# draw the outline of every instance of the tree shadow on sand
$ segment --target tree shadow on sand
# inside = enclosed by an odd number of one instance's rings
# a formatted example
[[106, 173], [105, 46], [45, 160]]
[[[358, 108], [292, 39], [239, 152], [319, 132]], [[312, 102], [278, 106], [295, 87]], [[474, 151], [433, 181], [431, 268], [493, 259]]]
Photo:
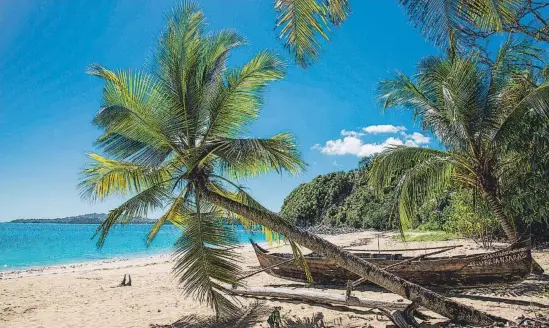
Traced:
[[533, 297], [549, 296], [549, 275], [545, 274], [541, 275], [533, 275], [529, 276], [524, 280], [518, 283], [501, 285], [487, 286], [464, 289], [451, 290], [446, 293], [448, 296], [462, 298], [466, 298], [484, 301], [495, 302], [501, 302], [509, 304], [525, 306], [536, 306], [542, 308], [549, 308], [549, 305], [532, 301], [512, 299], [508, 299], [508, 297], [526, 296]]
[[336, 319], [328, 323], [324, 322], [324, 316], [322, 312], [316, 312], [312, 317], [308, 318], [283, 318], [283, 327], [294, 328], [323, 328], [336, 327], [340, 327], [342, 323], [342, 319]]
[[241, 328], [251, 327], [257, 323], [261, 322], [265, 322], [269, 314], [272, 310], [272, 308], [265, 305], [264, 302], [254, 302], [243, 308], [241, 312], [237, 313], [233, 316], [227, 318], [219, 319], [214, 316], [188, 315], [171, 324], [163, 325], [150, 324], [150, 328], [224, 328], [228, 327]]

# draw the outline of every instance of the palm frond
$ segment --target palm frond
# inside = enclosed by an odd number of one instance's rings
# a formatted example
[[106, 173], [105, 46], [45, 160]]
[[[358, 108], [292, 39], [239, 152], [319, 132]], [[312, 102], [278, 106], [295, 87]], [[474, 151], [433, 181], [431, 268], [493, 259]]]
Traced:
[[272, 171], [280, 173], [284, 171], [294, 174], [298, 174], [303, 170], [305, 166], [304, 162], [300, 159], [300, 155], [292, 135], [286, 133], [282, 133], [267, 139], [226, 139], [218, 141], [218, 145], [213, 152], [220, 161], [221, 169], [234, 177], [252, 177]]
[[432, 196], [448, 185], [451, 174], [455, 168], [454, 162], [450, 154], [443, 151], [424, 148], [400, 146], [387, 149], [375, 158], [368, 174], [368, 182], [380, 196], [387, 187], [398, 184], [398, 206], [401, 225], [402, 230], [409, 228], [416, 219], [417, 211], [423, 200]]
[[414, 167], [406, 171], [401, 181], [399, 201], [398, 207], [401, 231], [411, 228], [417, 220], [419, 209], [426, 200], [433, 198], [449, 188], [455, 168], [453, 161], [448, 157], [445, 158], [435, 157], [420, 163]]
[[514, 22], [516, 15], [516, 11], [522, 2], [521, 0], [495, 0], [467, 1], [461, 0], [460, 4], [462, 7], [460, 12], [464, 20], [472, 24], [482, 31], [487, 31], [491, 30], [498, 31], [502, 31], [503, 27], [506, 25]]
[[309, 283], [313, 282], [313, 279], [307, 262], [299, 246], [294, 241], [290, 240], [289, 239], [290, 246], [291, 246], [295, 264], [303, 269], [306, 276], [306, 278]]
[[432, 41], [435, 45], [443, 48], [447, 46], [452, 35], [458, 34], [457, 38], [461, 40], [467, 38], [467, 31], [473, 28], [479, 29], [481, 31], [501, 31], [504, 25], [513, 22], [516, 16], [516, 12], [517, 6], [522, 2], [519, 0], [479, 0], [475, 1], [461, 0], [399, 0], [400, 4], [404, 7], [407, 15], [412, 22], [421, 32], [427, 39]]
[[440, 158], [441, 160], [449, 157], [448, 153], [443, 151], [428, 148], [424, 148], [401, 146], [396, 146], [387, 149], [375, 157], [368, 173], [368, 182], [377, 192], [381, 191], [399, 181], [401, 176], [421, 163], [435, 159]]
[[208, 107], [210, 110], [207, 130], [204, 134], [203, 141], [210, 141], [213, 137], [221, 135], [226, 136], [235, 136], [241, 134], [246, 126], [253, 120], [257, 118], [259, 111], [262, 106], [263, 93], [269, 82], [280, 79], [285, 75], [285, 65], [276, 55], [271, 52], [265, 51], [257, 54], [247, 63], [242, 67], [229, 70], [225, 73], [226, 86], [213, 98], [212, 102]]
[[208, 316], [192, 314], [184, 316], [175, 322], [164, 326], [155, 326], [155, 328], [218, 328], [222, 327], [241, 328], [246, 328], [251, 327], [261, 322], [271, 313], [272, 309], [264, 304], [263, 302], [255, 301], [226, 317], [220, 318], [216, 316]]
[[174, 267], [174, 273], [184, 287], [185, 295], [191, 296], [200, 302], [206, 303], [222, 316], [231, 314], [239, 309], [220, 292], [219, 282], [234, 285], [240, 285], [236, 279], [242, 274], [240, 268], [237, 264], [239, 255], [226, 247], [238, 242], [232, 231], [223, 225], [220, 215], [220, 211], [213, 206], [207, 205], [198, 198], [197, 203], [197, 210], [187, 222], [181, 238], [177, 241], [174, 256], [176, 263]]
[[92, 160], [88, 165], [81, 173], [82, 179], [79, 185], [82, 197], [91, 200], [101, 200], [108, 196], [133, 194], [138, 193], [154, 186], [165, 184], [171, 180], [171, 176], [169, 168], [165, 167], [150, 167], [143, 165], [127, 162], [109, 159], [94, 153], [89, 153], [88, 157]]
[[180, 143], [184, 145], [193, 145], [197, 137], [200, 115], [200, 111], [197, 105], [201, 92], [201, 79], [203, 72], [200, 68], [204, 66], [204, 54], [208, 52], [210, 44], [203, 34], [205, 19], [202, 11], [193, 3], [187, 2], [176, 8], [168, 19], [168, 23], [158, 45], [153, 70], [158, 86], [158, 92], [166, 103], [167, 119], [174, 119], [172, 125]]
[[169, 198], [169, 191], [165, 186], [155, 185], [140, 192], [109, 212], [105, 220], [97, 229], [94, 237], [99, 234], [97, 245], [99, 248], [103, 246], [110, 229], [117, 223], [128, 223], [132, 218], [146, 217], [149, 212], [156, 210], [161, 209]]
[[519, 101], [510, 111], [504, 120], [502, 121], [494, 135], [493, 142], [497, 144], [502, 145], [509, 141], [524, 117], [526, 113], [530, 112], [546, 122], [549, 121], [549, 82], [534, 88]]
[[456, 31], [459, 24], [459, 1], [451, 0], [399, 0], [400, 4], [405, 7], [406, 13], [413, 23], [427, 39], [442, 47], [446, 46], [450, 35]]
[[339, 27], [347, 18], [350, 14], [351, 10], [348, 0], [325, 0], [323, 5], [326, 8], [327, 16], [332, 25]]
[[275, 0], [275, 10], [278, 12], [276, 25], [280, 30], [279, 38], [283, 40], [285, 46], [295, 58], [297, 64], [305, 68], [316, 61], [322, 50], [320, 39], [329, 40], [328, 33], [330, 24], [337, 27], [343, 23], [350, 13], [350, 7], [347, 0]]
[[188, 220], [182, 213], [188, 212], [189, 210], [185, 208], [186, 202], [190, 195], [191, 189], [187, 186], [172, 202], [167, 212], [154, 222], [148, 234], [146, 243], [148, 247], [155, 238], [158, 233], [162, 227], [167, 221], [177, 226], [178, 228], [183, 229], [185, 225]]
[[96, 142], [106, 153], [119, 159], [134, 157], [132, 161], [142, 156], [150, 158], [152, 155], [155, 163], [161, 163], [172, 151], [177, 149], [173, 139], [173, 134], [182, 123], [183, 118], [170, 114], [164, 98], [158, 90], [158, 84], [148, 75], [142, 72], [133, 73], [132, 71], [110, 71], [99, 65], [91, 65], [88, 70], [89, 74], [103, 78], [106, 82], [104, 89], [102, 110], [95, 116], [94, 123], [105, 130], [104, 135]]

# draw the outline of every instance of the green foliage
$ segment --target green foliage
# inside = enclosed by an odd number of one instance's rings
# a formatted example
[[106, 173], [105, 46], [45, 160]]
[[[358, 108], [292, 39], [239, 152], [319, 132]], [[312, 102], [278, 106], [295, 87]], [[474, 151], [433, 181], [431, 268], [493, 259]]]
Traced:
[[502, 231], [490, 208], [484, 199], [478, 195], [474, 191], [463, 189], [444, 191], [435, 198], [430, 199], [423, 203], [419, 212], [419, 216], [417, 229], [421, 231], [434, 231], [438, 230], [442, 231], [446, 234], [471, 238], [487, 247], [494, 238], [502, 236]]
[[336, 172], [316, 177], [311, 182], [300, 185], [287, 196], [281, 209], [280, 216], [300, 226], [306, 227], [321, 224], [337, 227], [348, 226], [359, 228], [387, 229], [391, 227], [390, 217], [393, 203], [391, 199], [395, 195], [390, 187], [381, 198], [377, 198], [372, 189], [366, 182], [365, 176], [369, 166], [365, 164], [362, 168], [348, 172]]
[[444, 210], [447, 217], [446, 221], [443, 226], [444, 231], [457, 234], [472, 239], [481, 243], [485, 246], [489, 246], [492, 239], [496, 236], [501, 236], [501, 229], [490, 208], [482, 198], [475, 194], [475, 192], [461, 190], [451, 194], [449, 204]]
[[[487, 63], [482, 62], [478, 54], [462, 54], [457, 51], [447, 58], [427, 57], [420, 63], [417, 74], [410, 78], [397, 71], [394, 78], [380, 83], [379, 98], [384, 108], [410, 109], [424, 129], [433, 133], [446, 149], [440, 150], [401, 146], [388, 148], [374, 159], [369, 176], [370, 184], [380, 193], [397, 179], [399, 198], [398, 207], [401, 227], [405, 229], [414, 226], [422, 204], [452, 186], [474, 190], [489, 203], [494, 214], [511, 242], [516, 240], [515, 218], [505, 213], [505, 206], [500, 196], [511, 189], [514, 176], [529, 170], [529, 153], [513, 148], [524, 120], [531, 116], [547, 125], [549, 121], [549, 88], [538, 68], [531, 65], [540, 59], [539, 49], [508, 39], [500, 48], [495, 59]], [[530, 139], [533, 131], [526, 129], [521, 132]]]
[[[161, 36], [149, 71], [121, 70], [111, 71], [97, 64], [91, 65], [87, 73], [101, 78], [105, 82], [101, 109], [93, 121], [103, 132], [95, 144], [105, 155], [89, 154], [90, 162], [82, 172], [80, 186], [82, 197], [93, 201], [112, 196], [129, 197], [121, 205], [110, 211], [105, 220], [98, 228], [98, 247], [102, 246], [110, 230], [115, 224], [131, 222], [132, 218], [145, 216], [154, 211], [164, 211], [163, 215], [154, 223], [148, 235], [147, 242], [151, 242], [163, 224], [171, 223], [182, 229], [182, 236], [177, 243], [175, 272], [185, 293], [213, 307], [220, 316], [234, 314], [238, 308], [220, 293], [219, 282], [235, 284], [240, 273], [237, 265], [238, 255], [226, 247], [236, 241], [223, 224], [227, 219], [238, 220], [246, 227], [255, 227], [254, 223], [225, 208], [217, 207], [212, 198], [261, 211], [268, 212], [231, 178], [254, 176], [274, 171], [297, 174], [305, 167], [292, 135], [285, 133], [262, 139], [248, 137], [248, 126], [258, 115], [263, 102], [263, 93], [268, 84], [284, 76], [285, 65], [275, 54], [265, 51], [259, 52], [241, 67], [227, 67], [227, 58], [232, 50], [244, 44], [244, 37], [233, 31], [225, 30], [214, 33], [207, 32], [203, 13], [193, 3], [184, 3], [173, 11]], [[266, 235], [274, 236], [269, 230]]]
[[392, 238], [396, 240], [403, 240], [411, 242], [423, 242], [440, 241], [444, 241], [456, 239], [461, 235], [444, 231], [428, 231], [430, 232], [412, 233], [405, 233], [403, 236], [399, 235]]
[[276, 24], [280, 29], [280, 34], [279, 38], [283, 41], [285, 46], [295, 58], [297, 64], [305, 68], [316, 61], [322, 50], [321, 39], [328, 40], [328, 34], [331, 26], [338, 27], [344, 22], [350, 13], [350, 7], [347, 0], [275, 0], [274, 5], [277, 15], [277, 20]]

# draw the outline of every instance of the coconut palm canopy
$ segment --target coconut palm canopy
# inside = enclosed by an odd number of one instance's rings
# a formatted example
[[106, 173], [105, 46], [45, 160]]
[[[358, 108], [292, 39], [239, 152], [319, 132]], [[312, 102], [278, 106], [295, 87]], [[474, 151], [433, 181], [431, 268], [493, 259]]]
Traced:
[[527, 151], [514, 149], [517, 128], [521, 127], [526, 115], [533, 115], [546, 124], [549, 118], [549, 83], [545, 82], [543, 71], [534, 70], [532, 63], [540, 63], [539, 50], [522, 43], [507, 40], [500, 49], [495, 60], [488, 64], [480, 64], [478, 54], [467, 55], [451, 54], [448, 58], [428, 57], [419, 64], [418, 73], [410, 78], [399, 72], [392, 80], [380, 82], [379, 94], [384, 108], [402, 108], [412, 110], [423, 129], [432, 132], [444, 146], [444, 150], [415, 147], [391, 147], [375, 158], [369, 178], [375, 189], [381, 190], [398, 180], [400, 191], [398, 210], [402, 226], [407, 229], [415, 219], [420, 205], [427, 199], [446, 189], [451, 184], [476, 190], [489, 204], [509, 239], [515, 241], [517, 236], [513, 218], [507, 215], [501, 195], [513, 180], [511, 176], [519, 170], [529, 170], [529, 155]]
[[[414, 24], [426, 37], [437, 45], [444, 47], [449, 44], [449, 36], [453, 36], [461, 41], [474, 42], [470, 37], [473, 31], [484, 32], [498, 32], [517, 21], [517, 15], [528, 8], [523, 8], [525, 1], [515, 0], [478, 0], [474, 1], [464, 0], [397, 0], [405, 9], [407, 15]], [[276, 23], [279, 30], [279, 37], [294, 57], [297, 64], [306, 68], [317, 60], [323, 49], [322, 42], [328, 40], [331, 27], [340, 27], [351, 14], [351, 7], [348, 0], [275, 0], [275, 7], [278, 14]]]
[[236, 284], [236, 279], [240, 274], [237, 254], [227, 248], [235, 242], [231, 229], [224, 227], [227, 220], [239, 220], [249, 227], [252, 223], [209, 202], [203, 195], [204, 190], [254, 208], [261, 208], [234, 179], [254, 176], [272, 171], [295, 174], [301, 172], [304, 167], [292, 135], [285, 133], [262, 139], [248, 137], [247, 127], [257, 116], [262, 104], [262, 94], [268, 83], [284, 77], [284, 63], [271, 52], [259, 52], [242, 67], [228, 68], [226, 62], [231, 50], [245, 44], [244, 38], [235, 32], [225, 30], [213, 33], [205, 33], [203, 13], [191, 3], [175, 9], [159, 42], [152, 67], [149, 71], [111, 71], [99, 65], [91, 65], [87, 73], [104, 79], [103, 104], [93, 122], [105, 132], [96, 142], [104, 155], [89, 153], [90, 163], [82, 173], [81, 189], [84, 197], [93, 200], [101, 200], [114, 194], [130, 197], [118, 207], [109, 212], [108, 217], [98, 229], [98, 245], [102, 246], [110, 230], [116, 223], [125, 223], [133, 217], [145, 216], [152, 211], [163, 210], [164, 214], [155, 223], [147, 237], [150, 244], [162, 225], [169, 222], [181, 228], [183, 233], [177, 244], [175, 273], [184, 285], [184, 292], [210, 304], [219, 314], [235, 310], [235, 306], [215, 290], [218, 282]]

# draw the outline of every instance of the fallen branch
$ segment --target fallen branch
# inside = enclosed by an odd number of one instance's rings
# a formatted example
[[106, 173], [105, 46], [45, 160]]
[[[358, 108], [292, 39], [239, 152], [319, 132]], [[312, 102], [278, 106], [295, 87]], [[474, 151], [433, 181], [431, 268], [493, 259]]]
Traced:
[[248, 288], [224, 289], [224, 291], [232, 295], [243, 296], [257, 296], [283, 298], [305, 301], [310, 301], [325, 304], [333, 304], [349, 306], [353, 306], [367, 308], [383, 308], [397, 310], [403, 310], [407, 307], [406, 303], [387, 302], [360, 298], [352, 296], [346, 298], [345, 295], [330, 294], [318, 292], [310, 291], [284, 289], [264, 287]]

